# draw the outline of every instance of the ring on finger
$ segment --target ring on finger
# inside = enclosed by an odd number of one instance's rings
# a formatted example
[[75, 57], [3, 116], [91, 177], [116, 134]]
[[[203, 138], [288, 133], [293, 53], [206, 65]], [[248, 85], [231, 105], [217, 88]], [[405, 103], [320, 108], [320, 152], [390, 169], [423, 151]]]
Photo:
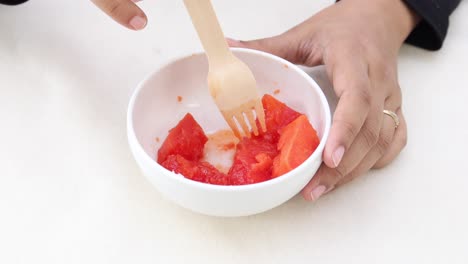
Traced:
[[395, 124], [395, 129], [399, 127], [400, 121], [398, 116], [395, 112], [388, 110], [384, 109], [386, 110], [383, 110], [383, 113], [386, 115], [390, 116], [393, 120]]

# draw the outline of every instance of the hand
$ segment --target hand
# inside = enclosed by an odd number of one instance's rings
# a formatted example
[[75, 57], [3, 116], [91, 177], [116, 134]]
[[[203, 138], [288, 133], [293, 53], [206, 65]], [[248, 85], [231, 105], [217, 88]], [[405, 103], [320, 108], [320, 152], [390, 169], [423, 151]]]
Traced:
[[93, 3], [117, 22], [126, 27], [130, 29], [137, 30], [141, 30], [146, 26], [147, 22], [147, 18], [145, 14], [135, 3], [141, 0], [91, 0]]
[[[324, 162], [314, 177], [302, 192], [305, 199], [314, 200], [373, 168], [380, 168], [390, 163], [406, 145], [407, 131], [405, 120], [401, 109], [402, 101], [397, 74], [397, 55], [402, 44], [416, 24], [418, 19], [401, 0], [344, 0], [320, 12], [301, 24], [278, 36], [252, 41], [241, 41], [227, 40], [231, 46], [251, 48], [265, 51], [282, 57], [294, 63], [310, 66], [325, 64], [328, 75], [333, 84], [335, 92], [339, 99], [329, 137], [323, 155]], [[394, 119], [382, 113], [384, 109], [395, 112], [399, 116], [400, 124], [396, 129]]]

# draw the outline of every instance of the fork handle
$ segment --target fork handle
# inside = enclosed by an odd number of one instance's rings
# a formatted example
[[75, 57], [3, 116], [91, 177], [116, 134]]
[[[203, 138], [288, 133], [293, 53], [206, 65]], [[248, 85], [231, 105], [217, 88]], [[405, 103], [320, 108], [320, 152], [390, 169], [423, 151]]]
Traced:
[[184, 0], [184, 3], [192, 20], [192, 22], [197, 32], [204, 49], [208, 57], [209, 64], [213, 66], [222, 64], [231, 54], [223, 33], [210, 0]]

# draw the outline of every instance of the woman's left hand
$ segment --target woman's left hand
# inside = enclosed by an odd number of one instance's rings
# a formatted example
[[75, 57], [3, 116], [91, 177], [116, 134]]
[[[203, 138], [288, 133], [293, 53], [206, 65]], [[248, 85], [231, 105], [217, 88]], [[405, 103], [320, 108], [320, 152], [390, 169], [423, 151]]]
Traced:
[[[282, 57], [294, 63], [310, 66], [324, 64], [339, 101], [333, 117], [333, 123], [323, 156], [324, 163], [312, 180], [303, 190], [303, 197], [308, 200], [314, 200], [373, 168], [380, 168], [390, 163], [400, 152], [406, 144], [407, 136], [406, 124], [402, 111], [402, 98], [397, 75], [397, 55], [402, 44], [417, 22], [417, 18], [401, 0], [344, 0], [325, 9], [294, 28], [276, 37], [252, 41], [240, 41], [228, 40], [231, 46], [251, 48], [265, 51]], [[397, 118], [384, 114], [384, 109], [396, 113]], [[395, 126], [398, 118], [399, 125]]]

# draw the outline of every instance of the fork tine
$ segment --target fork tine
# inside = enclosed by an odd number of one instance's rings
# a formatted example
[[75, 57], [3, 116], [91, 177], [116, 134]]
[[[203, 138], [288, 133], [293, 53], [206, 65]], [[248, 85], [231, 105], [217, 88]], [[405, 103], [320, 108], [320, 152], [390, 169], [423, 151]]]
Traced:
[[237, 121], [241, 126], [243, 130], [245, 135], [249, 138], [250, 138], [251, 134], [249, 128], [246, 123], [244, 115], [243, 115], [242, 112], [234, 114]]
[[261, 126], [263, 132], [266, 132], [266, 130], [265, 115], [263, 107], [261, 100], [258, 100], [255, 105], [255, 110], [256, 114]]
[[233, 118], [233, 116], [228, 113], [222, 112], [224, 118], [230, 127], [232, 131], [233, 131], [235, 136], [240, 139], [241, 137], [240, 131], [239, 131], [236, 123]]
[[253, 131], [255, 136], [258, 136], [258, 130], [253, 113], [252, 111], [255, 109], [249, 109], [249, 110], [245, 112], [246, 115], [250, 125]]

